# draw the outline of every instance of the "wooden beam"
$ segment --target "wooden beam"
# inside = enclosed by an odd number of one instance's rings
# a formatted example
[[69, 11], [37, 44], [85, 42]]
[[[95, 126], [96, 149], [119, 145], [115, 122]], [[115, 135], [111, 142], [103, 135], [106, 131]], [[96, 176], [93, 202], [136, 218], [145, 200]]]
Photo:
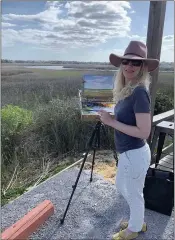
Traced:
[[[20, 219], [14, 224], [8, 228], [2, 233], [1, 238], [3, 240], [24, 240], [29, 239], [29, 236], [39, 228], [50, 216], [54, 214], [54, 207], [51, 201], [49, 200], [45, 200], [39, 204], [25, 215], [25, 216]], [[16, 210], [20, 212], [20, 208]]]
[[166, 112], [160, 113], [162, 114], [155, 115], [153, 116], [152, 127], [153, 127], [159, 123], [163, 121], [172, 120], [174, 119], [174, 109], [170, 110]]
[[[163, 32], [165, 16], [166, 6], [166, 1], [150, 1], [149, 16], [148, 24], [147, 37], [148, 58], [155, 58], [159, 60], [160, 60], [161, 47], [162, 43]], [[158, 69], [151, 73], [151, 83], [150, 87], [151, 101], [151, 120], [153, 124], [154, 109], [155, 105], [155, 104], [157, 85], [159, 73], [159, 67]], [[148, 144], [150, 144], [151, 143], [152, 133], [151, 133], [148, 139]]]
[[[149, 16], [148, 24], [147, 37], [148, 59], [149, 58], [155, 58], [160, 60], [161, 49], [163, 33], [164, 24], [166, 8], [166, 1], [150, 1]], [[151, 73], [151, 79], [152, 77], [150, 89], [151, 99], [151, 106], [152, 118], [154, 115], [154, 111], [156, 92], [158, 79], [159, 67], [158, 69]]]

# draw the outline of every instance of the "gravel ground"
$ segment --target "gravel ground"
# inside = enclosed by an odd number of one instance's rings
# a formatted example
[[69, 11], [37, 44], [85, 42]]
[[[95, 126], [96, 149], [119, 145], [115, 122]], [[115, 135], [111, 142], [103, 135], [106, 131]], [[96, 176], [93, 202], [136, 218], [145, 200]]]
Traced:
[[[127, 204], [123, 198], [116, 192], [115, 185], [109, 182], [104, 180], [102, 176], [95, 174], [93, 176], [93, 181], [89, 183], [90, 174], [90, 170], [83, 170], [69, 209], [63, 225], [60, 224], [60, 220], [66, 208], [72, 190], [72, 186], [76, 179], [79, 169], [75, 167], [59, 174], [43, 183], [34, 189], [26, 193], [19, 198], [8, 204], [2, 207], [1, 212], [2, 217], [1, 224], [3, 230], [13, 224], [22, 217], [30, 210], [45, 199], [49, 199], [54, 205], [55, 209], [55, 213], [29, 238], [32, 240], [48, 240], [87, 239], [85, 240], [96, 239], [102, 240], [111, 239], [112, 234], [119, 230], [119, 225], [122, 220], [128, 219], [129, 215], [129, 209]], [[174, 216], [174, 211], [170, 217], [146, 209], [145, 214], [145, 219], [148, 224], [148, 230], [145, 234], [140, 234], [137, 239], [148, 240], [159, 240], [163, 239], [170, 240], [174, 240]]]

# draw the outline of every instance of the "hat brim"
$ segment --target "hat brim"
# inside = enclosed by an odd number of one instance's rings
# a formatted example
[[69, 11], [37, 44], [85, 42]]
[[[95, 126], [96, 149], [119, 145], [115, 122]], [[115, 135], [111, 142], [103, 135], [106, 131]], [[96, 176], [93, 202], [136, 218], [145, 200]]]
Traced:
[[148, 68], [148, 72], [151, 72], [157, 69], [159, 65], [159, 60], [155, 59], [143, 58], [133, 55], [131, 55], [119, 56], [112, 53], [111, 55], [110, 53], [109, 59], [112, 65], [116, 66], [114, 67], [119, 67], [123, 59], [140, 60], [144, 61], [146, 64]]

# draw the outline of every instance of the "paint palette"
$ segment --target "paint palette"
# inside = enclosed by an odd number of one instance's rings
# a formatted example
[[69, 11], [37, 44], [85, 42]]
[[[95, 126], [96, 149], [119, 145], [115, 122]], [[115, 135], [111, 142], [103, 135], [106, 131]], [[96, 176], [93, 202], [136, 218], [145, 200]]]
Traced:
[[87, 102], [82, 102], [82, 109], [83, 107], [84, 111], [86, 111], [93, 112], [91, 111], [98, 112], [100, 110], [104, 110], [108, 112], [113, 113], [114, 111], [114, 107], [116, 106], [112, 103], [108, 102], [101, 102], [85, 101]]

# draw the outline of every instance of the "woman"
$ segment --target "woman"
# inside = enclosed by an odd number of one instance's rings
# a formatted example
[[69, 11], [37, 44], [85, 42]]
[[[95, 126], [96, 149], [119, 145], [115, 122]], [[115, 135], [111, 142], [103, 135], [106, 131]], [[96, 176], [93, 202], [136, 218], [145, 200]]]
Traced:
[[144, 213], [145, 209], [144, 205], [143, 190], [146, 174], [149, 167], [151, 158], [150, 154], [150, 150], [146, 140], [149, 137], [151, 129], [151, 117], [149, 89], [149, 72], [154, 71], [158, 66], [160, 62], [156, 59], [147, 59], [147, 49], [146, 45], [138, 41], [131, 41], [125, 51], [124, 56], [118, 56], [114, 54], [110, 54], [110, 63], [117, 67], [120, 67], [115, 81], [113, 93], [116, 104], [115, 109], [115, 119], [110, 116], [110, 114], [105, 111], [100, 111], [99, 113], [101, 121], [105, 124], [110, 126], [115, 129], [115, 142], [116, 150], [119, 154], [119, 159], [116, 177], [116, 185], [118, 190], [126, 200], [130, 208], [130, 217], [129, 222], [123, 222], [121, 225], [122, 230], [113, 236], [113, 240], [135, 239], [140, 231], [146, 231], [146, 223], [144, 223]]

